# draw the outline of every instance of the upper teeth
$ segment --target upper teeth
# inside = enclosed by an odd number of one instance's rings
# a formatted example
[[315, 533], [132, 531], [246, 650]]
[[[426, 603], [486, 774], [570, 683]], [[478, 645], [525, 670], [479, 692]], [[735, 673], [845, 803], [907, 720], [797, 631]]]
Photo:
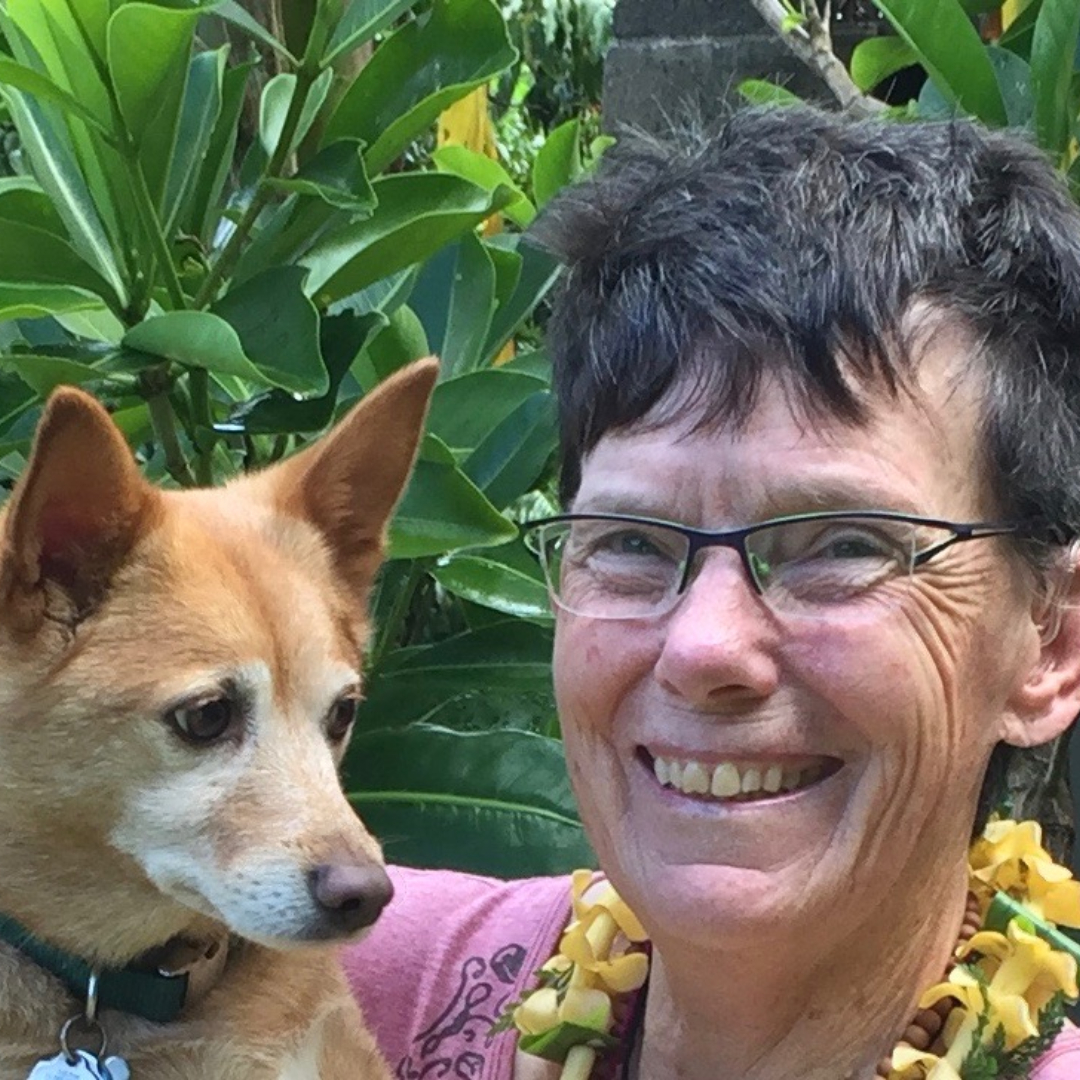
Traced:
[[775, 763], [761, 762], [725, 762], [712, 766], [693, 760], [672, 760], [655, 757], [654, 769], [657, 780], [665, 786], [675, 788], [687, 794], [710, 795], [717, 798], [729, 798], [761, 792], [771, 794], [807, 786], [822, 776], [822, 765], [787, 769]]

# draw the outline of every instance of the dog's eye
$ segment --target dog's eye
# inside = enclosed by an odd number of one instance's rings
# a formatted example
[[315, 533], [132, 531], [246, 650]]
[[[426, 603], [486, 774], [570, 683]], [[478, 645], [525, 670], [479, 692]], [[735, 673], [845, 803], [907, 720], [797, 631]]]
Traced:
[[197, 744], [207, 744], [218, 740], [229, 730], [235, 715], [235, 703], [227, 697], [218, 697], [194, 702], [180, 706], [168, 713], [166, 718], [173, 728], [187, 741]]
[[360, 699], [353, 697], [347, 697], [338, 701], [332, 709], [328, 718], [327, 729], [328, 737], [335, 742], [343, 740], [348, 733], [355, 719]]

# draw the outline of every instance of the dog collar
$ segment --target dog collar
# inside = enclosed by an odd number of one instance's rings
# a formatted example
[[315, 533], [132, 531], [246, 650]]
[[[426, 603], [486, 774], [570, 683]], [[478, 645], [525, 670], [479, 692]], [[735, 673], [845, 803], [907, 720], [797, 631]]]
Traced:
[[[169, 970], [164, 963], [152, 961], [145, 967], [104, 968], [99, 970], [97, 997], [101, 1008], [117, 1010], [159, 1023], [171, 1022], [178, 1017], [191, 996], [200, 996], [212, 985], [199, 969], [203, 960], [214, 964], [214, 982], [223, 964], [226, 941], [217, 939], [190, 964], [178, 965], [179, 970]], [[14, 919], [0, 914], [0, 940], [12, 946], [39, 966], [59, 979], [78, 1000], [86, 1000], [94, 970], [86, 961], [40, 940]], [[172, 942], [150, 955], [169, 954]]]

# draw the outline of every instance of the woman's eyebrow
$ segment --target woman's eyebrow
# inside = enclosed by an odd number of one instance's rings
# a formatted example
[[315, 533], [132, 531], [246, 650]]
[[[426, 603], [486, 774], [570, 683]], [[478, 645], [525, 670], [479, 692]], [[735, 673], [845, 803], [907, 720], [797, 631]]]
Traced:
[[866, 478], [828, 477], [806, 477], [794, 482], [777, 484], [763, 491], [754, 508], [759, 518], [814, 511], [857, 510], [889, 511], [914, 515], [930, 516], [927, 506], [916, 503], [909, 495]]
[[582, 499], [575, 498], [568, 509], [572, 513], [603, 513], [641, 517], [671, 519], [671, 506], [655, 495], [646, 492], [614, 491], [609, 490], [589, 495]]
[[[881, 510], [932, 517], [928, 507], [917, 503], [909, 496], [868, 479], [840, 477], [804, 477], [800, 478], [783, 478], [767, 487], [756, 482], [724, 501], [737, 509], [724, 516], [735, 526], [770, 518], [815, 511], [852, 510]], [[655, 492], [610, 489], [594, 492], [574, 501], [568, 509], [575, 513], [606, 513], [671, 520], [677, 520], [672, 501]]]

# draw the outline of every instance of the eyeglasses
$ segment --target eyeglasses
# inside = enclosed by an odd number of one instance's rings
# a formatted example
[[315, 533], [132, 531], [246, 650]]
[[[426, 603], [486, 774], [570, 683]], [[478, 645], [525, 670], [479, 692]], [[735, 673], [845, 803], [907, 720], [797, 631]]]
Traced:
[[688, 586], [696, 555], [708, 547], [725, 547], [736, 551], [755, 592], [777, 613], [827, 617], [848, 604], [885, 593], [887, 585], [911, 578], [916, 569], [959, 542], [1027, 532], [1019, 523], [958, 523], [882, 511], [849, 512], [839, 511], [781, 517], [738, 529], [707, 531], [659, 520], [611, 514], [566, 514], [526, 524], [525, 541], [539, 556], [554, 603], [568, 612], [598, 619], [633, 619], [663, 615], [673, 609]]

